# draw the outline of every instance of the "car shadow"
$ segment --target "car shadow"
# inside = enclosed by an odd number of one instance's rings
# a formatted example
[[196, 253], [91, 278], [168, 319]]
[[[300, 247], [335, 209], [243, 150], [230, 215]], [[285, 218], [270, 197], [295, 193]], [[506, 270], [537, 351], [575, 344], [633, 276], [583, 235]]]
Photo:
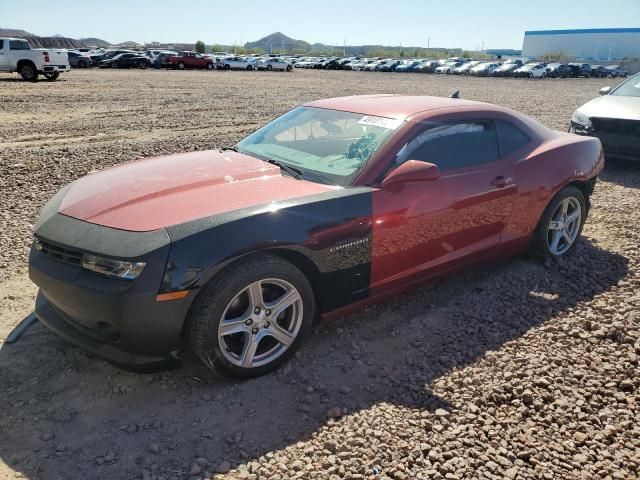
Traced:
[[571, 257], [545, 263], [519, 258], [487, 268], [477, 268], [434, 285], [426, 286], [343, 319], [320, 323], [300, 352], [278, 371], [256, 379], [239, 380], [212, 374], [191, 355], [187, 355], [182, 369], [143, 376], [118, 370], [69, 345], [38, 324], [28, 331], [18, 343], [0, 347], [0, 432], [0, 459], [27, 478], [95, 478], [187, 478], [190, 464], [198, 457], [205, 470], [213, 470], [224, 460], [232, 468], [307, 439], [331, 421], [327, 417], [358, 414], [375, 405], [387, 404], [394, 408], [422, 409], [428, 417], [438, 408], [450, 410], [454, 407], [428, 389], [431, 383], [454, 369], [462, 368], [557, 315], [611, 288], [627, 275], [628, 259], [583, 239]]
[[636, 161], [628, 160], [617, 158], [607, 158], [606, 160], [605, 167], [599, 176], [603, 180], [618, 184], [625, 187], [632, 188], [640, 188], [640, 178], [637, 174], [638, 170], [640, 167], [640, 160]]

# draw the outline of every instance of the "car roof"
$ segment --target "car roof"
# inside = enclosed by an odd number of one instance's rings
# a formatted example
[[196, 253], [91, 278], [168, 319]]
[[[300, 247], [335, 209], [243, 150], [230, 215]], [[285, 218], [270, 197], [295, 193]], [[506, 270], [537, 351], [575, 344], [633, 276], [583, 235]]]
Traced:
[[427, 96], [395, 95], [383, 95], [365, 95], [331, 98], [308, 102], [303, 106], [346, 111], [366, 115], [380, 116], [390, 118], [405, 119], [414, 115], [437, 109], [447, 109], [465, 106], [476, 106], [483, 110], [492, 110], [499, 107], [484, 103], [461, 99]]

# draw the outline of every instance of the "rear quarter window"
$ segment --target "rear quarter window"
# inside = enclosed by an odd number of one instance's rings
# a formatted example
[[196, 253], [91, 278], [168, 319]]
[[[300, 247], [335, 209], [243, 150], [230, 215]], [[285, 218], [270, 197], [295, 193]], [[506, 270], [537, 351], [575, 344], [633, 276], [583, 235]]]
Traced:
[[496, 123], [501, 156], [507, 156], [516, 151], [522, 148], [530, 142], [530, 138], [523, 132], [509, 122], [498, 120]]
[[30, 48], [29, 43], [26, 41], [16, 40], [12, 40], [9, 42], [9, 46], [10, 50], [29, 50]]

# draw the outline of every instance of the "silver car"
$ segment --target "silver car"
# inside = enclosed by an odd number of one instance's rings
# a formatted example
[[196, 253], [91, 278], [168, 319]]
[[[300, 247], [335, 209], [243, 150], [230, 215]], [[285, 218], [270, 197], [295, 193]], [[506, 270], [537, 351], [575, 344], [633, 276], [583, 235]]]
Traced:
[[600, 90], [601, 97], [592, 100], [582, 106], [575, 111], [571, 119], [570, 132], [578, 134], [598, 137], [601, 141], [607, 158], [615, 157], [632, 160], [640, 160], [640, 72], [614, 88], [605, 87]]

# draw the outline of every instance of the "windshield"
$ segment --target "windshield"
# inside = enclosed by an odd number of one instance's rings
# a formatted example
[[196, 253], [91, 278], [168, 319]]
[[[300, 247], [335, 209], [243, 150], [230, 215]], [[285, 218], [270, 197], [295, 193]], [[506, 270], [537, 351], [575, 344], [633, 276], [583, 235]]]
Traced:
[[320, 183], [343, 186], [349, 186], [373, 155], [389, 138], [394, 131], [402, 124], [401, 120], [312, 107], [297, 107], [253, 133], [237, 144], [238, 151], [266, 160], [276, 161], [299, 170], [304, 179]]
[[616, 96], [627, 96], [640, 97], [640, 74], [636, 74], [623, 83], [610, 94]]

